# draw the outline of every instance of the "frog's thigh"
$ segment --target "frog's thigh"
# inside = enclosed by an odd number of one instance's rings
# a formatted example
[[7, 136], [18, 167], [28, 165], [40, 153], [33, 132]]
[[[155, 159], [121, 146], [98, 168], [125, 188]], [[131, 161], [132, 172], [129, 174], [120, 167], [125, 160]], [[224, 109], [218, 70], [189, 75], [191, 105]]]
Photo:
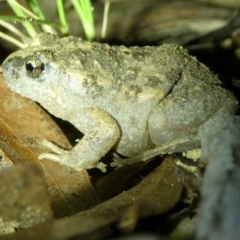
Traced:
[[218, 86], [203, 85], [201, 86], [189, 86], [175, 87], [171, 93], [157, 106], [152, 111], [149, 118], [149, 133], [151, 141], [156, 145], [169, 145], [168, 152], [180, 152], [198, 147], [200, 143], [198, 133], [199, 126], [208, 119], [219, 112], [227, 112], [234, 111], [231, 94], [225, 90]]

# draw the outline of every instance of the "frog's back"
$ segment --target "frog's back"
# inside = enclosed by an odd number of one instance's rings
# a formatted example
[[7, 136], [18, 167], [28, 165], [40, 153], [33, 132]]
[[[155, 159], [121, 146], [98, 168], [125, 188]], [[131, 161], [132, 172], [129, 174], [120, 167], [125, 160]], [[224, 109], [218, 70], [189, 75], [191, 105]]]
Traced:
[[[126, 93], [128, 92], [135, 97], [140, 94], [147, 95], [153, 95], [160, 99], [164, 98], [168, 93], [176, 84], [193, 85], [206, 83], [209, 84], [219, 84], [219, 80], [203, 65], [196, 61], [193, 57], [189, 56], [186, 50], [175, 44], [166, 44], [156, 47], [147, 46], [143, 47], [133, 47], [127, 48], [123, 46], [111, 46], [94, 42], [85, 41], [79, 38], [73, 36], [56, 40], [55, 39], [54, 46], [49, 42], [54, 54], [54, 58], [65, 63], [64, 67], [70, 71], [79, 71], [83, 72], [100, 85], [109, 86], [110, 89]], [[199, 71], [199, 68], [205, 68], [204, 71]], [[44, 45], [48, 44], [47, 40]]]

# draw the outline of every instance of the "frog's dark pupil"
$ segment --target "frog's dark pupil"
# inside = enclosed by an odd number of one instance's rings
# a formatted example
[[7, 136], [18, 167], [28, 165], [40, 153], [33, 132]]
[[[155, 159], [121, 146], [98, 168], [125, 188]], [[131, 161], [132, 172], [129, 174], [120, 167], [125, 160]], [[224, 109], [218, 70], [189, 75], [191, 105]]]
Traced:
[[25, 66], [27, 74], [31, 77], [35, 78], [39, 76], [43, 71], [45, 68], [44, 69], [44, 64], [38, 56], [34, 55], [31, 55], [27, 57]]
[[32, 63], [27, 63], [26, 68], [28, 71], [32, 72], [35, 68]]

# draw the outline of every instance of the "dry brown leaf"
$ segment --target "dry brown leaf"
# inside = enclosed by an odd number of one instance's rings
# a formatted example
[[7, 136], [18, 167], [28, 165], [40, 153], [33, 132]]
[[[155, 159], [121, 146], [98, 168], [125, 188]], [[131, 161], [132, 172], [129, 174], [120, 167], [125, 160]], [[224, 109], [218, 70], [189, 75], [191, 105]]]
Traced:
[[15, 163], [35, 163], [41, 170], [44, 173], [45, 179], [50, 195], [54, 213], [56, 217], [61, 217], [75, 213], [89, 208], [96, 205], [98, 203], [98, 199], [94, 189], [90, 181], [88, 174], [85, 170], [80, 171], [76, 171], [49, 160], [39, 160], [37, 156], [41, 153], [50, 151], [42, 145], [42, 141], [45, 139], [49, 140], [66, 149], [70, 149], [70, 145], [62, 132], [57, 125], [45, 111], [34, 102], [23, 97], [9, 90], [5, 84], [1, 74], [0, 77], [0, 147], [9, 158]]
[[133, 164], [129, 165], [125, 165], [110, 173], [99, 179], [94, 185], [99, 198], [102, 201], [100, 202], [105, 201], [115, 196], [125, 190], [127, 181], [137, 173], [145, 164], [145, 162], [140, 162]]
[[180, 200], [180, 196], [182, 191], [182, 186], [175, 175], [175, 165], [173, 162], [173, 156], [169, 155], [165, 159], [161, 164], [161, 165], [143, 179], [141, 183], [129, 190], [124, 192], [109, 200], [96, 206], [94, 209], [101, 209], [101, 211], [110, 214], [111, 211], [113, 215], [122, 216], [124, 210], [129, 209], [127, 208], [133, 204], [139, 204], [139, 216], [149, 216], [157, 214], [161, 214], [169, 210]]
[[[111, 10], [109, 16], [107, 36], [108, 39], [115, 39], [119, 40], [123, 43], [130, 45], [138, 43], [142, 45], [145, 43], [148, 44], [160, 44], [166, 42], [174, 42], [183, 45], [200, 36], [224, 26], [232, 16], [236, 8], [223, 5], [230, 1], [225, 1], [219, 5], [218, 3], [210, 4], [206, 1], [203, 3], [196, 1], [157, 1], [135, 0], [130, 2], [133, 7], [129, 8], [129, 1], [116, 1], [111, 4]], [[124, 18], [122, 18], [122, 14], [124, 11]]]
[[[106, 226], [121, 219], [127, 215], [131, 215], [131, 211], [134, 212], [133, 218], [137, 215], [137, 219], [132, 219], [137, 221], [140, 216], [143, 217], [159, 214], [163, 214], [173, 208], [180, 199], [182, 191], [182, 185], [177, 180], [176, 176], [174, 175], [175, 167], [172, 156], [168, 156], [159, 167], [158, 167], [151, 173], [147, 177], [143, 179], [141, 183], [135, 187], [107, 201], [102, 203], [91, 209], [72, 216], [68, 218], [57, 219], [57, 220], [44, 223], [29, 229], [18, 232], [18, 233], [9, 235], [4, 239], [31, 239], [34, 237], [38, 237], [38, 239], [52, 240], [53, 239], [68, 239], [71, 237], [77, 236], [82, 239], [103, 239], [103, 235], [96, 235], [97, 231]], [[122, 227], [123, 225], [124, 218], [120, 223]], [[135, 207], [134, 211], [131, 210]]]
[[53, 214], [49, 197], [42, 175], [38, 168], [34, 165], [29, 165], [19, 164], [15, 166], [1, 171], [0, 172], [0, 218], [0, 235], [8, 234], [16, 231], [16, 229], [28, 228], [53, 218]]

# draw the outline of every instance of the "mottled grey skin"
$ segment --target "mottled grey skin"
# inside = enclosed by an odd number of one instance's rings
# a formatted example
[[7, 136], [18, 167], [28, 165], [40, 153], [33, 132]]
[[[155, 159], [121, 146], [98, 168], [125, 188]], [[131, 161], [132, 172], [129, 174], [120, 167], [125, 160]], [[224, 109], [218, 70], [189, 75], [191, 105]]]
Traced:
[[[150, 149], [148, 156], [160, 153], [186, 151], [200, 146], [198, 131], [199, 127], [208, 119], [220, 112], [234, 113], [237, 108], [237, 101], [231, 93], [220, 86], [220, 81], [203, 65], [193, 57], [189, 56], [186, 50], [174, 44], [167, 44], [157, 47], [137, 47], [127, 48], [123, 46], [111, 46], [104, 44], [87, 42], [75, 37], [70, 37], [59, 39], [51, 34], [40, 34], [29, 47], [11, 54], [3, 64], [3, 75], [9, 87], [14, 91], [37, 102], [54, 115], [70, 122], [84, 134], [83, 138], [70, 152], [49, 145], [58, 154], [42, 154], [41, 158], [46, 157], [77, 169], [98, 167], [104, 171], [104, 165], [98, 162], [113, 146], [117, 152], [128, 157], [133, 157]], [[42, 66], [33, 73], [35, 63], [35, 58]], [[30, 74], [26, 71], [26, 67], [30, 70]], [[121, 161], [117, 164], [122, 165]]]

